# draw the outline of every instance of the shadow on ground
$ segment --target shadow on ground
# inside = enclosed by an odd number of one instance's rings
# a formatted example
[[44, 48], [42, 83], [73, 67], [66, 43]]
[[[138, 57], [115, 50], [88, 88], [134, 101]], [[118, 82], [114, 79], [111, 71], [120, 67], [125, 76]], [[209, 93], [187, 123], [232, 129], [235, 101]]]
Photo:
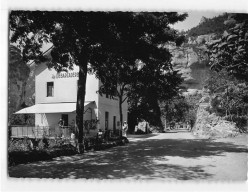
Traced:
[[157, 136], [157, 134], [153, 134], [151, 133], [149, 134], [128, 134], [128, 138], [147, 138]]
[[209, 140], [197, 139], [148, 139], [144, 141], [131, 142], [127, 145], [109, 149], [109, 150], [93, 152], [89, 152], [82, 155], [77, 155], [69, 157], [61, 157], [57, 158], [52, 161], [45, 161], [12, 167], [9, 168], [9, 174], [11, 177], [52, 178], [71, 178], [102, 179], [120, 179], [124, 178], [135, 179], [163, 179], [163, 178], [179, 180], [208, 179], [212, 175], [205, 172], [202, 166], [193, 166], [191, 167], [172, 164], [168, 164], [166, 158], [171, 157], [180, 157], [188, 159], [196, 159], [202, 157], [221, 156], [225, 153], [248, 153], [247, 148], [243, 145], [239, 145], [223, 142], [214, 142]]

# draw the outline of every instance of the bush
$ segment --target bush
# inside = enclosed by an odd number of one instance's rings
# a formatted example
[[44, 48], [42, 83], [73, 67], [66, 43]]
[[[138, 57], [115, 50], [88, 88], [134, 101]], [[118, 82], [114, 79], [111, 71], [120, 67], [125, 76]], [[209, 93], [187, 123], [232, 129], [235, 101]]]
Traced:
[[85, 138], [84, 141], [85, 149], [88, 150], [92, 149], [94, 146], [95, 144], [96, 146], [96, 142], [97, 142], [95, 137], [90, 137], [92, 138]]
[[9, 166], [15, 165], [18, 164], [32, 162], [44, 160], [50, 160], [53, 158], [60, 156], [66, 156], [78, 154], [76, 148], [69, 144], [68, 145], [58, 146], [53, 147], [46, 150], [16, 150], [8, 151], [8, 162]]
[[[31, 162], [45, 160], [50, 160], [53, 158], [60, 156], [68, 156], [77, 154], [77, 148], [70, 144], [65, 142], [69, 140], [65, 140], [60, 139], [56, 140], [43, 138], [38, 140], [36, 139], [24, 138], [26, 139], [18, 139], [10, 140], [8, 147], [8, 162], [9, 166], [18, 164]], [[114, 137], [106, 143], [103, 139], [99, 139], [92, 137], [94, 138], [87, 138], [84, 140], [86, 150], [94, 149], [95, 150], [101, 150], [113, 147], [113, 146], [122, 145], [129, 142], [127, 138]]]
[[245, 116], [230, 115], [223, 118], [226, 118], [224, 119], [230, 121], [235, 122], [238, 128], [243, 132], [247, 131], [247, 124], [248, 116], [243, 115]]
[[9, 152], [18, 151], [30, 151], [31, 149], [31, 143], [30, 143], [31, 141], [29, 139], [25, 138], [23, 139], [17, 139], [9, 140], [8, 146], [8, 150]]
[[39, 139], [35, 139], [25, 138], [23, 139], [13, 139], [9, 141], [8, 146], [8, 163], [10, 166], [13, 165], [23, 163], [38, 161], [43, 160], [47, 160], [63, 155], [73, 155], [77, 153], [77, 151], [75, 147], [70, 144], [66, 144], [62, 145], [57, 143], [56, 140], [46, 139], [47, 138]]
[[[163, 128], [162, 130], [161, 127], [150, 125], [149, 132], [154, 133], [156, 133], [163, 132]], [[142, 132], [144, 133], [143, 130]]]

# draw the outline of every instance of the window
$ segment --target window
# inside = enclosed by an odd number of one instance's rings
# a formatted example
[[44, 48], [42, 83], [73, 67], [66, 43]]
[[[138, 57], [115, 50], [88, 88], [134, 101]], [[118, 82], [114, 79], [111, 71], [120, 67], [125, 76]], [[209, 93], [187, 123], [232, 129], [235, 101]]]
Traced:
[[52, 82], [47, 82], [47, 97], [53, 97], [54, 95], [54, 83]]

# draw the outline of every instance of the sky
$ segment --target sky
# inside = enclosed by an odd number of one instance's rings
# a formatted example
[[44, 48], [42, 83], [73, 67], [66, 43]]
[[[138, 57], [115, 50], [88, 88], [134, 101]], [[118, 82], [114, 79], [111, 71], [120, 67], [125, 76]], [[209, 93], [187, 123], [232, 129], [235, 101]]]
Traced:
[[198, 25], [200, 21], [203, 16], [207, 18], [212, 18], [219, 15], [223, 14], [223, 12], [204, 11], [203, 11], [191, 11], [186, 13], [188, 13], [188, 17], [182, 22], [179, 22], [173, 25], [174, 28], [181, 31], [182, 30], [186, 31]]

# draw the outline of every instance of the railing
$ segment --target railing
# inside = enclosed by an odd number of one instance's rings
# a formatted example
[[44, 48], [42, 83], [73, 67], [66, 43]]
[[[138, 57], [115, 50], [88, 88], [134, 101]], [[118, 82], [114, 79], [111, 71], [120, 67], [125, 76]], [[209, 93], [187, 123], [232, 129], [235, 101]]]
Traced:
[[69, 126], [61, 127], [43, 126], [11, 126], [11, 137], [16, 137], [20, 138], [24, 137], [35, 138], [50, 137], [61, 137], [70, 138], [71, 132], [72, 132], [72, 128]]
[[[74, 127], [68, 126], [61, 127], [55, 126], [56, 127], [48, 126], [11, 126], [11, 137], [14, 138], [22, 138], [26, 137], [33, 138], [44, 138], [42, 137], [58, 138], [71, 139], [71, 135], [74, 130]], [[101, 132], [101, 137], [106, 140], [114, 139], [118, 138], [122, 136], [122, 131], [120, 130], [106, 130]], [[86, 130], [85, 133], [85, 137], [97, 137], [98, 133], [88, 134]]]

